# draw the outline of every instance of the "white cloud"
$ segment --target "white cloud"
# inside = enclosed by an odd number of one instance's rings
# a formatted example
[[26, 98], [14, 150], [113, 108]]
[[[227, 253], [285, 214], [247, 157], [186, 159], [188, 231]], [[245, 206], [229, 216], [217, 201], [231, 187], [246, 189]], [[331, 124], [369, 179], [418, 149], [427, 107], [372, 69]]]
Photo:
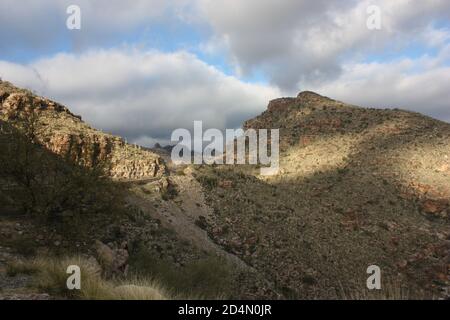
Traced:
[[[448, 93], [450, 52], [449, 40], [450, 0], [413, 1], [409, 0], [347, 0], [343, 1], [311, 0], [138, 0], [126, 3], [119, 0], [60, 0], [23, 1], [1, 0], [0, 8], [0, 75], [20, 85], [35, 89], [66, 104], [96, 126], [143, 141], [153, 138], [166, 138], [171, 128], [190, 126], [191, 120], [202, 119], [215, 127], [234, 126], [263, 110], [270, 98], [308, 89], [336, 98], [361, 105], [402, 107], [418, 111], [449, 121]], [[134, 35], [157, 23], [165, 31], [178, 23], [200, 28], [205, 39], [200, 48], [203, 54], [221, 60], [225, 54], [237, 72], [235, 77], [228, 76], [189, 53], [178, 51], [171, 53], [124, 49], [99, 49], [106, 43], [117, 48], [123, 41], [139, 45]], [[61, 49], [74, 50], [74, 54], [58, 54], [25, 64], [2, 61], [1, 53], [17, 53], [20, 60], [27, 48], [37, 57], [41, 49], [48, 53]], [[82, 31], [68, 33], [65, 27], [66, 7], [74, 3], [80, 5], [82, 12]], [[371, 31], [366, 28], [366, 7], [377, 4], [382, 10], [382, 30]], [[253, 71], [269, 79], [273, 86], [250, 84], [239, 80], [240, 75], [249, 75]], [[417, 50], [422, 56], [416, 59], [406, 48]], [[184, 40], [197, 42], [188, 35]], [[187, 43], [190, 49], [198, 43]]]
[[[291, 1], [251, 0], [244, 1], [224, 0], [199, 0], [205, 18], [213, 27], [216, 33], [211, 41], [227, 43], [231, 61], [235, 63], [245, 74], [261, 68], [267, 73], [271, 81], [284, 89], [294, 91], [305, 85], [317, 84], [338, 78], [345, 62], [359, 59], [368, 55], [389, 52], [403, 53], [400, 50], [421, 38], [423, 46], [441, 44], [446, 40], [445, 30], [434, 28], [434, 23], [440, 19], [450, 19], [450, 2], [446, 0], [416, 1], [402, 0], [395, 1], [389, 0], [338, 1]], [[379, 5], [382, 15], [382, 29], [375, 31], [369, 30], [366, 26], [367, 14], [366, 10], [369, 5]]]
[[245, 83], [232, 76], [228, 76], [186, 52], [177, 52], [169, 54], [153, 51], [141, 51], [134, 49], [90, 51], [80, 55], [70, 54], [60, 54], [25, 65], [0, 61], [0, 76], [20, 86], [31, 88], [44, 95], [66, 104], [73, 112], [80, 114], [89, 122], [102, 129], [127, 136], [130, 140], [149, 141], [153, 138], [167, 139], [174, 128], [191, 128], [194, 120], [203, 120], [205, 127], [229, 128], [237, 127], [245, 120], [263, 111], [269, 100], [280, 95], [279, 89], [268, 86]]
[[343, 72], [337, 80], [314, 88], [320, 93], [346, 102], [368, 107], [396, 107], [419, 112], [445, 121], [450, 122], [450, 92], [449, 88], [450, 78], [450, 66], [444, 66], [436, 65], [434, 58], [422, 57], [417, 59], [405, 59], [388, 63], [348, 63], [343, 68]]

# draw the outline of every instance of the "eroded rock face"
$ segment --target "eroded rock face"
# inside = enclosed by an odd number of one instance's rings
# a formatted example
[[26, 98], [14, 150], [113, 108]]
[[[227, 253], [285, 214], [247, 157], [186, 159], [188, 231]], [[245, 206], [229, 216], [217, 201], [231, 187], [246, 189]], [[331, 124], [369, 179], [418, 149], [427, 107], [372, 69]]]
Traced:
[[71, 160], [89, 167], [106, 164], [106, 169], [111, 177], [119, 179], [145, 179], [160, 176], [164, 174], [165, 169], [159, 157], [149, 152], [139, 149], [139, 147], [128, 145], [121, 138], [104, 135], [84, 135], [62, 134], [54, 134], [45, 144], [48, 149], [57, 154], [67, 157]]
[[297, 99], [288, 97], [289, 98], [281, 98], [275, 99], [270, 101], [268, 105], [268, 112], [276, 112], [280, 111], [289, 106], [293, 103], [295, 103], [296, 100]]
[[51, 151], [57, 154], [69, 157], [72, 161], [79, 162], [91, 167], [102, 161], [106, 161], [111, 153], [113, 148], [113, 141], [105, 136], [99, 135], [82, 136], [78, 135], [59, 133], [52, 135], [49, 140], [45, 142], [45, 146]]
[[32, 117], [35, 126], [36, 138], [45, 148], [67, 160], [88, 167], [101, 166], [111, 178], [122, 179], [144, 179], [162, 176], [165, 171], [164, 164], [158, 155], [135, 146], [127, 144], [123, 139], [94, 129], [82, 121], [80, 117], [73, 114], [64, 106], [50, 100], [37, 96], [26, 90], [19, 89], [6, 82], [0, 82], [0, 119], [18, 124], [22, 121], [29, 121]]
[[75, 117], [75, 115], [71, 114], [68, 109], [61, 105], [44, 98], [34, 96], [27, 92], [18, 92], [10, 93], [4, 92], [0, 94], [1, 100], [3, 101], [2, 106], [2, 114], [6, 120], [15, 119], [19, 114], [23, 112], [28, 113], [32, 111], [45, 111], [64, 112], [69, 114]]
[[112, 166], [110, 171], [112, 177], [122, 179], [143, 179], [151, 177], [161, 176], [164, 172], [164, 167], [160, 163], [159, 158], [150, 161], [147, 159], [137, 159], [118, 159], [112, 163]]
[[295, 100], [300, 103], [304, 105], [319, 105], [325, 103], [334, 103], [338, 102], [334, 100], [311, 91], [301, 91], [297, 96]]
[[291, 107], [296, 106], [301, 107], [314, 106], [326, 104], [334, 105], [339, 104], [339, 102], [310, 91], [303, 91], [298, 94], [297, 97], [288, 97], [278, 98], [270, 101], [267, 108], [267, 113], [273, 113], [282, 112]]

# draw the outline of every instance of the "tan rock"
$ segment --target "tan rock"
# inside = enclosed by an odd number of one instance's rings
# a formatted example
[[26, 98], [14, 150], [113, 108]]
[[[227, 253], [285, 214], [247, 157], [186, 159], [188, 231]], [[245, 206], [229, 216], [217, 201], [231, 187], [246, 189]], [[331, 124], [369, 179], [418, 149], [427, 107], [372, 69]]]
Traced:
[[97, 240], [95, 243], [95, 248], [98, 259], [101, 266], [105, 274], [109, 275], [116, 274], [126, 274], [128, 269], [128, 261], [129, 255], [127, 250], [123, 248], [113, 249], [109, 246]]
[[19, 115], [37, 114], [38, 118], [36, 137], [39, 142], [52, 152], [75, 163], [88, 167], [101, 165], [109, 176], [116, 179], [138, 180], [162, 176], [165, 172], [165, 167], [158, 155], [138, 147], [127, 144], [121, 138], [110, 135], [94, 129], [83, 122], [80, 117], [73, 114], [65, 107], [57, 103], [35, 95], [28, 91], [16, 88], [11, 85], [3, 85], [0, 91], [3, 102], [0, 109], [0, 118], [8, 121], [17, 119]]
[[427, 213], [430, 214], [435, 214], [439, 213], [445, 209], [448, 205], [448, 201], [444, 199], [437, 200], [427, 199], [422, 204], [422, 210]]

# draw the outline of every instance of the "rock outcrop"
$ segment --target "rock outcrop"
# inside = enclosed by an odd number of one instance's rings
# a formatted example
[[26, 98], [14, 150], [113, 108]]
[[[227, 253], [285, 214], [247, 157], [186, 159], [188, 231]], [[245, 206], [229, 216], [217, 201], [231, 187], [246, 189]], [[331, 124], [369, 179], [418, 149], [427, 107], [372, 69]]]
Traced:
[[36, 138], [45, 148], [67, 160], [89, 167], [102, 166], [108, 175], [113, 178], [130, 180], [145, 179], [161, 176], [165, 173], [165, 166], [159, 156], [147, 150], [143, 150], [138, 146], [127, 144], [122, 138], [101, 132], [92, 128], [82, 121], [81, 117], [73, 114], [65, 106], [42, 97], [37, 96], [29, 91], [17, 88], [6, 82], [0, 82], [0, 119], [13, 124], [20, 124], [21, 120], [31, 121], [31, 117], [35, 117], [34, 122]]
[[129, 255], [126, 249], [126, 243], [122, 244], [119, 248], [112, 248], [98, 240], [96, 240], [95, 245], [95, 249], [98, 260], [100, 264], [105, 275], [109, 275], [107, 276], [126, 274], [128, 269], [128, 261]]

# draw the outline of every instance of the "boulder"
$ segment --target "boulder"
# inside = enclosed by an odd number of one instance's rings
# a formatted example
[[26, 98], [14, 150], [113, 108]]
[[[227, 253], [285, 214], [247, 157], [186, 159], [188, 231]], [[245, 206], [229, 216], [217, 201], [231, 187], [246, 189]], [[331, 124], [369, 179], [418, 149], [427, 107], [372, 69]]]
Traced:
[[128, 261], [129, 255], [127, 250], [123, 248], [114, 249], [98, 240], [96, 240], [95, 244], [95, 248], [98, 260], [102, 268], [104, 274], [109, 276], [116, 275], [126, 275], [128, 268]]

